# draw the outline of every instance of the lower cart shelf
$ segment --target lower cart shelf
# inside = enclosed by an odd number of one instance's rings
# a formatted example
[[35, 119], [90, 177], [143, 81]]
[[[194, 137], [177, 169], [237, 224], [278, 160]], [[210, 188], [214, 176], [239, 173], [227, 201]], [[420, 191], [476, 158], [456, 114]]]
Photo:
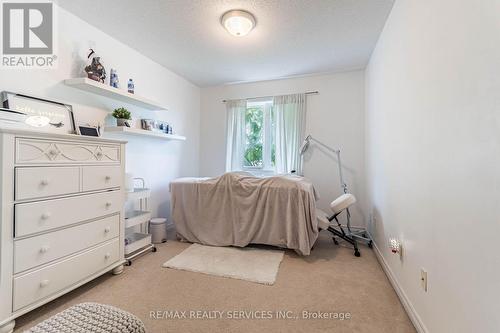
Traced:
[[151, 235], [149, 234], [137, 233], [133, 233], [125, 236], [126, 241], [125, 250], [125, 254], [126, 256], [138, 250], [151, 244]]

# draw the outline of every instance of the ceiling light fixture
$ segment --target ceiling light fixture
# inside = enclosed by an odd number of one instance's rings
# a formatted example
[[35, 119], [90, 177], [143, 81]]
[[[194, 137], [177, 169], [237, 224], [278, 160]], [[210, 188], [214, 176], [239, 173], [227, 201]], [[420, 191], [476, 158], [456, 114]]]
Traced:
[[246, 11], [242, 10], [230, 10], [222, 15], [221, 22], [225, 29], [231, 34], [238, 37], [247, 35], [251, 30], [255, 27], [256, 23], [255, 17], [250, 13]]

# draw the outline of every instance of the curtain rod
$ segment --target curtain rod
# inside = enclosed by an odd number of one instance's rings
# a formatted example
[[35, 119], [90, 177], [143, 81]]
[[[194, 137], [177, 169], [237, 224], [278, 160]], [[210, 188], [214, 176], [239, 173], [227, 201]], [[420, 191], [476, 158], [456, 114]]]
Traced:
[[[271, 98], [276, 96], [259, 96], [257, 97], [245, 98], [245, 100], [259, 99], [264, 98]], [[303, 93], [306, 95], [319, 94], [319, 91], [311, 91]], [[223, 99], [225, 100], [222, 100], [223, 103], [225, 103], [229, 100]]]

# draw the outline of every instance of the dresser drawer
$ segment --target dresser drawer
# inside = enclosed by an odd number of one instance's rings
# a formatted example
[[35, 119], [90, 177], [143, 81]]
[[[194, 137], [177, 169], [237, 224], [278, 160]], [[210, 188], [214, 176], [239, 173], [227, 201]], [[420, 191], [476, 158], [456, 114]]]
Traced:
[[120, 146], [116, 145], [95, 143], [50, 140], [23, 138], [16, 138], [16, 163], [20, 164], [39, 163], [93, 163], [97, 162], [102, 163], [116, 163], [120, 162]]
[[120, 220], [119, 214], [110, 217], [45, 234], [14, 241], [14, 272], [17, 273], [49, 262], [80, 251], [119, 236]]
[[120, 187], [123, 181], [122, 178], [123, 177], [121, 167], [119, 166], [84, 166], [82, 169], [82, 190], [85, 191], [99, 190], [103, 189]]
[[20, 167], [15, 169], [15, 196], [16, 200], [20, 200], [75, 193], [79, 192], [79, 181], [80, 171], [79, 167]]
[[13, 310], [16, 311], [28, 305], [58, 292], [113, 264], [119, 260], [119, 240], [116, 238], [100, 246], [87, 251], [65, 259], [38, 270], [14, 278], [13, 289]]
[[119, 191], [110, 191], [101, 193], [81, 195], [73, 197], [18, 204], [15, 205], [15, 236], [19, 237], [52, 229], [67, 226], [79, 222], [92, 219], [122, 211], [123, 193]]

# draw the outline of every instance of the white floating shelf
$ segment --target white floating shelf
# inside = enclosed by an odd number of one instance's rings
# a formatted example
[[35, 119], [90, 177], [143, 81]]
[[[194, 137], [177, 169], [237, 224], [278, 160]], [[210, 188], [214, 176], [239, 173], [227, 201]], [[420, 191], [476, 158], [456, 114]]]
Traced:
[[148, 99], [108, 85], [86, 78], [74, 78], [72, 79], [66, 79], [64, 82], [66, 85], [102, 96], [114, 99], [121, 102], [129, 103], [148, 110], [167, 110], [167, 108], [154, 101]]
[[130, 212], [128, 216], [125, 217], [125, 228], [129, 228], [140, 224], [148, 222], [151, 218], [151, 212], [147, 211], [144, 211], [137, 210]]
[[142, 129], [123, 126], [115, 126], [111, 127], [105, 127], [104, 130], [105, 132], [109, 133], [133, 135], [151, 137], [167, 140], [176, 140], [185, 141], [186, 137], [178, 135], [172, 134], [167, 134], [160, 132], [144, 130]]

